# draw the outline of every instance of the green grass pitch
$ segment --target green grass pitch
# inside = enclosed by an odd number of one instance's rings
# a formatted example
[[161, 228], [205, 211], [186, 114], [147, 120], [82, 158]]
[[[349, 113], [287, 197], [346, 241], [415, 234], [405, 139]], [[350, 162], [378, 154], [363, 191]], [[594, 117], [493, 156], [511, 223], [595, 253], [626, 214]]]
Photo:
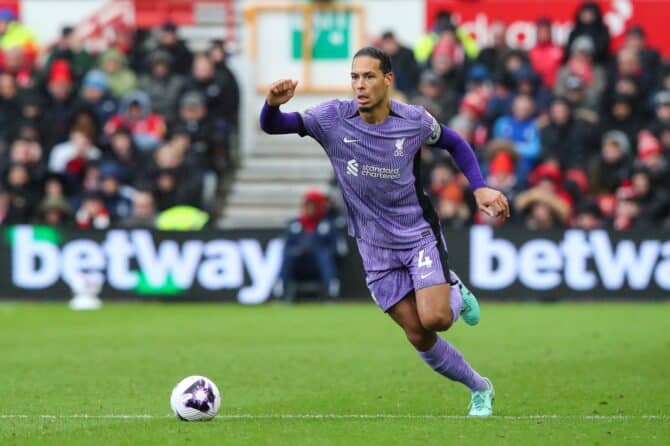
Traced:
[[[496, 417], [483, 420], [466, 419], [469, 394], [464, 387], [440, 377], [422, 363], [393, 322], [371, 304], [315, 305], [242, 307], [233, 305], [139, 304], [111, 304], [96, 312], [75, 314], [63, 305], [0, 303], [0, 445], [138, 445], [195, 444], [305, 445], [553, 444], [566, 445], [599, 444], [668, 444], [670, 440], [670, 304], [483, 304], [482, 324], [472, 328], [460, 322], [446, 335], [479, 371], [493, 379], [497, 392]], [[207, 423], [185, 423], [170, 416], [169, 395], [175, 383], [190, 374], [202, 374], [216, 381], [224, 398], [219, 417]]]

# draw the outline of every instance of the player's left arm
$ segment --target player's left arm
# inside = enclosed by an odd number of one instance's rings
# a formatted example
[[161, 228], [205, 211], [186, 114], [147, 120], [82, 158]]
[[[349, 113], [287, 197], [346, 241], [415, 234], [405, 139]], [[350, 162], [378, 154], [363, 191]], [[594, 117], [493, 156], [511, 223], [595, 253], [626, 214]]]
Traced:
[[457, 133], [444, 125], [439, 123], [433, 119], [431, 126], [431, 133], [427, 140], [427, 144], [448, 150], [456, 163], [468, 180], [472, 189], [479, 209], [491, 216], [498, 217], [509, 218], [510, 214], [509, 204], [506, 197], [499, 191], [488, 187], [483, 177], [473, 150], [469, 144]]

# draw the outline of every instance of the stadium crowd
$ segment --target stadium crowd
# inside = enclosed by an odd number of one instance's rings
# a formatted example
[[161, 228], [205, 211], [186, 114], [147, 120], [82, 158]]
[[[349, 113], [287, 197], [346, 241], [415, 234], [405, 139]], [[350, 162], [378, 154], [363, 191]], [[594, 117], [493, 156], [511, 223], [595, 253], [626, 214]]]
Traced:
[[157, 227], [164, 215], [167, 228], [171, 215], [206, 220], [218, 184], [231, 169], [238, 120], [239, 94], [237, 81], [227, 66], [223, 41], [212, 41], [207, 51], [195, 55], [179, 37], [175, 23], [166, 23], [158, 29], [136, 30], [99, 54], [90, 54], [71, 27], [64, 27], [60, 38], [47, 48], [39, 48], [30, 30], [23, 26], [9, 9], [0, 11], [0, 224], [41, 223], [103, 229], [111, 225]]
[[[395, 97], [408, 102], [422, 105], [438, 119], [460, 133], [474, 148], [489, 185], [505, 192], [514, 208], [513, 221], [527, 228], [537, 230], [572, 227], [588, 229], [605, 227], [620, 230], [644, 227], [670, 227], [670, 61], [663, 62], [658, 52], [646, 45], [644, 28], [633, 26], [628, 29], [622, 46], [615, 51], [611, 47], [610, 36], [597, 2], [586, 2], [576, 11], [573, 29], [564, 47], [553, 42], [550, 19], [540, 18], [537, 22], [537, 44], [528, 51], [507, 47], [503, 22], [491, 26], [492, 43], [482, 49], [453, 22], [449, 12], [439, 13], [433, 30], [418, 41], [414, 49], [403, 46], [390, 31], [381, 36], [377, 45], [391, 55], [395, 77]], [[446, 229], [475, 223], [500, 224], [476, 211], [473, 196], [448, 154], [442, 150], [425, 148], [423, 158], [428, 164], [424, 184]]]
[[[646, 45], [644, 28], [629, 27], [623, 45], [614, 52], [598, 3], [586, 2], [575, 12], [575, 25], [564, 47], [553, 42], [551, 20], [540, 18], [537, 23], [537, 43], [530, 51], [507, 47], [504, 23], [491, 25], [492, 43], [482, 48], [444, 12], [439, 14], [432, 31], [421, 38], [412, 50], [402, 45], [390, 31], [375, 43], [391, 55], [395, 74], [394, 97], [423, 106], [466, 138], [475, 150], [489, 185], [505, 192], [513, 206], [513, 221], [530, 229], [670, 227], [670, 61], [663, 62], [658, 52]], [[239, 91], [236, 79], [226, 64], [227, 55], [222, 41], [213, 41], [207, 51], [194, 55], [178, 36], [176, 24], [166, 22], [160, 29], [138, 30], [99, 54], [90, 54], [71, 27], [65, 27], [57, 42], [40, 49], [33, 36], [9, 10], [0, 10], [0, 224], [33, 223], [62, 224], [85, 228], [104, 228], [114, 225], [155, 227], [158, 216], [185, 205], [205, 211], [194, 218], [206, 219], [218, 183], [231, 171], [238, 121]], [[424, 183], [446, 228], [460, 227], [475, 223], [500, 224], [477, 211], [467, 183], [445, 151], [424, 148]]]

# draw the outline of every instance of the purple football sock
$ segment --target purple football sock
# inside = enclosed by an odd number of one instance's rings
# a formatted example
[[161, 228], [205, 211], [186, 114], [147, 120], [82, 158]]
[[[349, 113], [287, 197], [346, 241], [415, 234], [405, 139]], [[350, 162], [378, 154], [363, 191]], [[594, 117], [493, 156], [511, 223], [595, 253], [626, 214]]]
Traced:
[[473, 369], [458, 350], [441, 337], [437, 335], [437, 342], [428, 350], [424, 352], [418, 351], [419, 355], [429, 366], [442, 375], [452, 380], [460, 382], [468, 387], [472, 391], [487, 389], [488, 385], [484, 379]]

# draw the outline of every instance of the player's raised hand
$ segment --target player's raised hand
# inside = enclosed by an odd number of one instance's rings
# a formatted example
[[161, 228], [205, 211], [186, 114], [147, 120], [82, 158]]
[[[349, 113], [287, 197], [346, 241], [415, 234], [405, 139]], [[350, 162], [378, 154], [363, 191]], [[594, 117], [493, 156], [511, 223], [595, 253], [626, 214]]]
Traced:
[[270, 85], [266, 98], [268, 105], [273, 106], [277, 106], [286, 103], [294, 96], [295, 90], [298, 84], [298, 80], [287, 79], [283, 79], [275, 82]]
[[509, 218], [510, 214], [509, 204], [506, 197], [501, 192], [491, 188], [485, 187], [480, 187], [473, 192], [479, 209], [492, 217], [498, 217]]

